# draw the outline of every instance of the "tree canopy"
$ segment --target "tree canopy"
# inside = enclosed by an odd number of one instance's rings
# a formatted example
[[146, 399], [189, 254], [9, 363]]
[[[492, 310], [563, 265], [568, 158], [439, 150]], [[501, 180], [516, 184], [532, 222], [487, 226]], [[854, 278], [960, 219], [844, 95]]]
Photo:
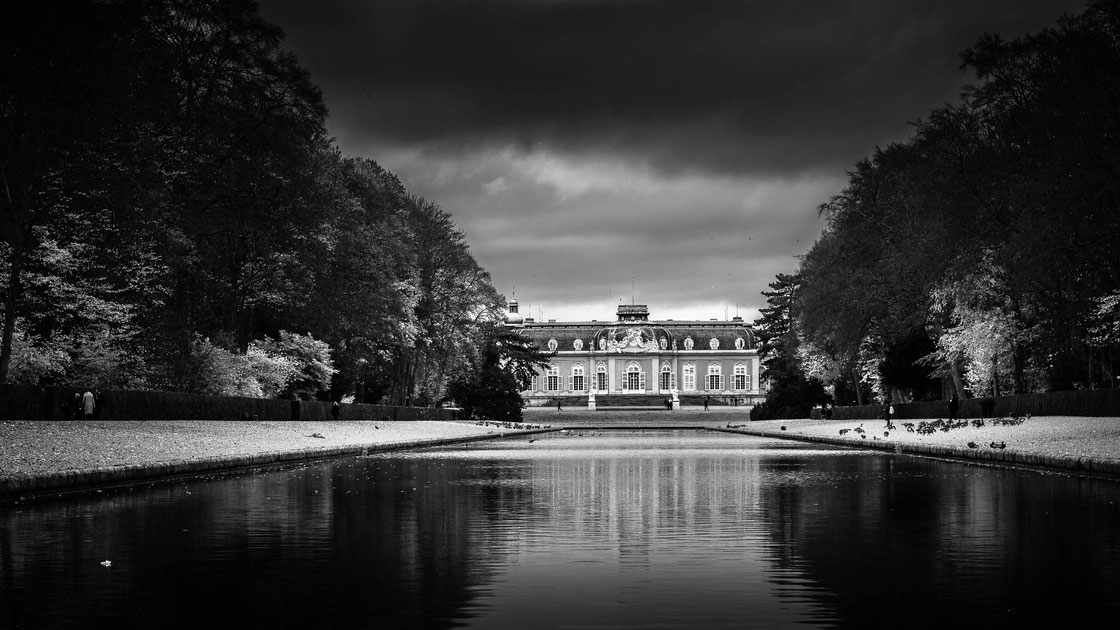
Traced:
[[[845, 190], [819, 206], [828, 227], [800, 263], [799, 309], [793, 325], [812, 363], [858, 366], [876, 358], [879, 396], [894, 400], [993, 395], [1085, 387], [1116, 387], [1117, 336], [1110, 334], [1120, 291], [1120, 19], [1120, 2], [1101, 1], [1041, 32], [1008, 41], [995, 34], [982, 35], [962, 56], [962, 69], [974, 71], [977, 82], [966, 87], [959, 101], [935, 109], [916, 124], [910, 140], [881, 148], [852, 167]], [[834, 370], [832, 385], [869, 383], [867, 370]]]
[[261, 17], [253, 1], [114, 0], [92, 3], [39, 2], [0, 24], [0, 318], [0, 381], [165, 389], [296, 397], [355, 395], [366, 401], [429, 405], [445, 398], [447, 383], [475, 360], [480, 329], [501, 317], [502, 300], [445, 210], [406, 191], [397, 178], [369, 159], [341, 155], [325, 132], [326, 106], [308, 72], [282, 46], [284, 33]]

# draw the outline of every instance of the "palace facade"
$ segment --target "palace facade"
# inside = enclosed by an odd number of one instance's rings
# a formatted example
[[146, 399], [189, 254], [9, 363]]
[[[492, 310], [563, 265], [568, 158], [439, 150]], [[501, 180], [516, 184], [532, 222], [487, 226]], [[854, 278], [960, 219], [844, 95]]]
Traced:
[[670, 399], [675, 407], [686, 404], [752, 405], [763, 400], [765, 391], [760, 391], [758, 351], [754, 333], [739, 316], [729, 320], [650, 320], [647, 305], [619, 305], [616, 321], [538, 322], [519, 314], [516, 299], [510, 301], [507, 324], [533, 340], [540, 349], [554, 352], [549, 367], [535, 374], [529, 389], [520, 392], [529, 405], [569, 404], [578, 405], [585, 402], [591, 408], [616, 405], [659, 406]]

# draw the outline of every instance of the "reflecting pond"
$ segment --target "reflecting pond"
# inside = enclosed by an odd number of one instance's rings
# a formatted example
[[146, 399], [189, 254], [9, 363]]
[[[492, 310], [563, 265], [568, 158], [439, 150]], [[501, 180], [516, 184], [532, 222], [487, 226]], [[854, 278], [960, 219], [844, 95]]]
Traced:
[[166, 481], [0, 506], [0, 627], [228, 627], [371, 628], [406, 627], [555, 628], [763, 628], [1037, 624], [1045, 620], [1067, 623], [1120, 611], [1120, 482], [698, 431], [605, 432], [542, 435], [224, 475]]

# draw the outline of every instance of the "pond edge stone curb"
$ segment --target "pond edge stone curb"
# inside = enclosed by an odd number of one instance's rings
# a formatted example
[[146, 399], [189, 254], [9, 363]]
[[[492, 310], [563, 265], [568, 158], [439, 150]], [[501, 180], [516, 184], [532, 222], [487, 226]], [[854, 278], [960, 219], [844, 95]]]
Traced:
[[71, 469], [41, 473], [0, 475], [0, 500], [56, 492], [66, 492], [173, 477], [232, 471], [296, 462], [318, 460], [352, 456], [363, 456], [373, 453], [451, 445], [555, 431], [557, 429], [537, 429], [520, 431], [509, 431], [470, 436], [413, 440], [398, 442], [357, 444], [353, 445], [261, 452], [178, 460], [82, 469]]
[[848, 438], [809, 435], [752, 429], [714, 428], [715, 431], [773, 438], [820, 443], [844, 447], [882, 450], [894, 453], [976, 461], [988, 463], [1051, 469], [1120, 477], [1120, 459], [1096, 459], [1088, 457], [1071, 457], [1052, 456], [1015, 450], [966, 449], [937, 445], [865, 440], [855, 440]]

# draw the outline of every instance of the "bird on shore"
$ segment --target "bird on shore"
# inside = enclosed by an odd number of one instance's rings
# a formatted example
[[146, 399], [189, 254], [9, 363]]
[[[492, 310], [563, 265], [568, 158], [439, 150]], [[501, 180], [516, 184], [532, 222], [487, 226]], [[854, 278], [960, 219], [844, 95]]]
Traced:
[[978, 448], [978, 446], [975, 442], [971, 441], [970, 440], [967, 444], [968, 447], [973, 449]]
[[998, 443], [994, 442], [991, 442], [990, 447], [994, 449], [1001, 449], [1001, 450], [1006, 448], [1006, 443], [1002, 441]]

